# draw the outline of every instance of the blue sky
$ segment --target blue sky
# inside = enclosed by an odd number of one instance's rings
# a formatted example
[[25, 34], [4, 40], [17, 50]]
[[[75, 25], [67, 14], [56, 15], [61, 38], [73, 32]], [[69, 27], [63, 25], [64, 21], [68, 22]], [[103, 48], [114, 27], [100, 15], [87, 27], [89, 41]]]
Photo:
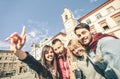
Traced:
[[6, 37], [8, 37], [11, 33], [16, 32], [17, 32], [20, 34], [22, 30], [22, 28], [25, 24], [27, 31], [27, 41], [25, 46], [25, 50], [30, 50], [30, 47], [33, 42], [37, 43], [43, 39], [47, 37], [53, 36], [60, 32], [64, 32], [64, 26], [62, 20], [61, 14], [63, 13], [64, 9], [65, 8], [69, 8], [73, 13], [76, 19], [77, 19], [83, 16], [92, 10], [96, 8], [108, 0], [0, 0], [0, 50], [4, 50], [9, 49], [9, 42], [6, 42], [4, 41]]

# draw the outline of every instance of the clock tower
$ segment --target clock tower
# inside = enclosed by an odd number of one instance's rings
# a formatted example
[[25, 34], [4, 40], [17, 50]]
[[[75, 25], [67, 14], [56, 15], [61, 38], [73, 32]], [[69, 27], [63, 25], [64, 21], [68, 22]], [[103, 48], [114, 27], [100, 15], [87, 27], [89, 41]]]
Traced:
[[74, 33], [74, 29], [77, 24], [77, 23], [72, 12], [67, 8], [65, 8], [63, 14], [61, 15], [62, 17], [63, 22], [65, 29], [67, 37], [66, 35], [66, 41], [70, 41], [69, 40], [77, 37], [76, 36]]

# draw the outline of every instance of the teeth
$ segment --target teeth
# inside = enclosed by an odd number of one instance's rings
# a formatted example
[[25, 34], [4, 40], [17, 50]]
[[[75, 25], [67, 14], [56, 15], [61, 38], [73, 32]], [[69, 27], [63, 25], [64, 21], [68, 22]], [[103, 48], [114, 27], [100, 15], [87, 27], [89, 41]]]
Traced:
[[49, 58], [53, 58], [51, 55]]

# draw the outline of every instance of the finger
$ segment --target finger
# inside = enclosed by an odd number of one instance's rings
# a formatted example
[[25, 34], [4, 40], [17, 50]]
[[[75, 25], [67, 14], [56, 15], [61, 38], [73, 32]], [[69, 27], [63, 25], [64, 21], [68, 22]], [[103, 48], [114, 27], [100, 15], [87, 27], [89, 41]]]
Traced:
[[22, 44], [24, 45], [26, 41], [26, 35], [23, 36]]
[[11, 45], [10, 43], [11, 49], [13, 49], [15, 45], [14, 40], [14, 38], [12, 38], [10, 39]]
[[5, 40], [7, 41], [11, 39], [17, 32], [12, 33], [9, 37], [8, 36]]
[[26, 28], [27, 27], [23, 26], [23, 31], [22, 29], [21, 37], [24, 37], [22, 36], [26, 35]]
[[10, 35], [10, 36], [5, 39], [7, 41], [11, 39], [11, 38], [15, 38], [15, 37], [19, 39], [20, 41], [21, 39], [20, 35], [16, 32]]
[[10, 39], [11, 45], [15, 44], [14, 43], [13, 38]]

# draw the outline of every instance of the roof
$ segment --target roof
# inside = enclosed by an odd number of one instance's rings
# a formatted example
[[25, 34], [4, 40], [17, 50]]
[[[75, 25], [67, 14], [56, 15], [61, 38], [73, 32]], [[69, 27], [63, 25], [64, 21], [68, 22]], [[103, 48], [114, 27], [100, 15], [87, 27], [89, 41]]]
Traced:
[[103, 8], [105, 6], [114, 1], [115, 0], [109, 0], [107, 1], [98, 7], [87, 14], [79, 19], [78, 18], [78, 22], [80, 22], [84, 19], [88, 17], [92, 14]]
[[62, 32], [60, 32], [57, 34], [53, 37], [52, 36], [52, 40], [61, 35], [64, 37], [66, 37], [66, 34]]

